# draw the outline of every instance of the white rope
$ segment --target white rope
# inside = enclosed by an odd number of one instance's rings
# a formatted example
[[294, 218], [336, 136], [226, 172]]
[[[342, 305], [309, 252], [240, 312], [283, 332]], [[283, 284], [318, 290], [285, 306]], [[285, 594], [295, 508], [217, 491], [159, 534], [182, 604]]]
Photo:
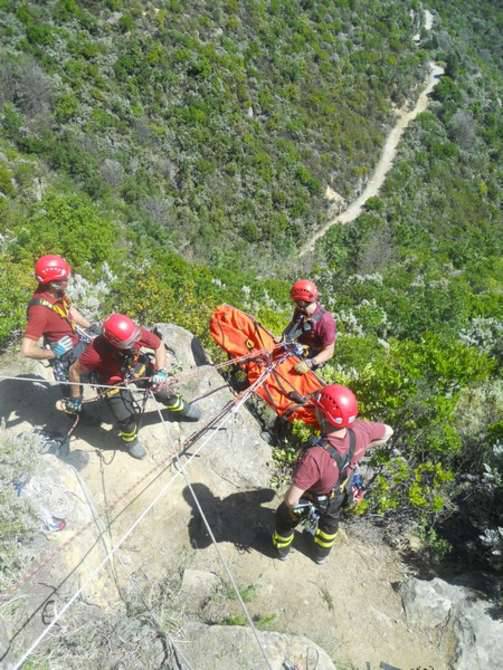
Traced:
[[[48, 380], [29, 377], [13, 376], [4, 375], [0, 374], [0, 379], [35, 383], [36, 384], [46, 384], [50, 386], [59, 386], [59, 385], [91, 387], [98, 388], [113, 389], [144, 390], [142, 389], [131, 389], [130, 385], [123, 384], [121, 385], [109, 385], [86, 382], [74, 382], [66, 381]], [[141, 380], [132, 380], [131, 383], [132, 384]]]
[[[206, 515], [189, 479], [184, 471], [187, 463], [183, 467], [177, 453], [175, 459], [175, 466], [182, 475], [199, 512], [217, 553], [219, 559], [230, 581], [249, 624], [258, 645], [266, 663], [266, 667], [272, 670], [272, 667], [267, 656], [265, 649], [259, 637], [258, 632], [239, 590], [237, 584], [219, 547]], [[168, 427], [161, 411], [161, 405], [151, 392], [151, 397], [157, 402], [157, 411], [167, 435], [168, 439], [170, 438]], [[265, 376], [268, 376], [275, 365], [270, 365], [262, 374], [257, 381], [261, 380], [259, 386], [265, 381]], [[254, 389], [258, 388], [255, 381]]]
[[[137, 381], [141, 381], [147, 378], [132, 379], [128, 384], [115, 385], [101, 384], [81, 381], [77, 382], [50, 380], [30, 377], [16, 376], [12, 376], [0, 374], [0, 380], [8, 380], [44, 384], [51, 386], [77, 386], [110, 389], [144, 390], [142, 389], [131, 389], [129, 386]], [[228, 361], [211, 366], [217, 370], [232, 365], [236, 365], [246, 361], [268, 356], [273, 352], [285, 346], [280, 343], [274, 345], [273, 350], [270, 352], [264, 349], [260, 350], [238, 357], [229, 359]], [[177, 376], [173, 375], [170, 383], [178, 383], [183, 380], [188, 376], [198, 371], [196, 367], [196, 370], [190, 371], [184, 375], [181, 374], [182, 380]]]
[[[179, 469], [168, 481], [158, 494], [138, 517], [120, 539], [112, 548], [108, 554], [101, 562], [88, 576], [90, 579], [96, 577], [103, 567], [128, 538], [144, 518], [157, 503], [167, 492], [175, 480], [183, 472]], [[195, 449], [187, 459], [182, 469], [188, 466], [191, 460], [197, 456], [202, 450], [218, 432], [223, 425], [235, 414], [246, 401], [251, 394], [261, 385], [270, 371], [265, 369], [261, 376], [245, 391], [241, 397], [236, 400], [230, 411], [225, 414], [205, 440]], [[23, 664], [33, 652], [38, 647], [58, 621], [81, 594], [84, 588], [83, 584], [67, 602], [57, 614], [51, 622], [42, 632], [30, 646], [20, 659], [13, 666], [12, 670], [19, 670]]]

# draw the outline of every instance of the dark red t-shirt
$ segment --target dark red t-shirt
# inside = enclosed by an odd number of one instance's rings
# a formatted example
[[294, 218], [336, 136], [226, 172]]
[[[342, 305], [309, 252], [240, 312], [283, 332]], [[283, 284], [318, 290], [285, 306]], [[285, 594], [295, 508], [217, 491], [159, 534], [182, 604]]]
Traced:
[[[303, 490], [309, 490], [318, 495], [327, 495], [337, 483], [339, 476], [339, 470], [336, 462], [322, 446], [314, 446], [305, 450], [296, 465], [293, 475], [293, 484]], [[382, 439], [385, 434], [385, 424], [360, 420], [356, 420], [351, 427], [356, 437], [355, 452], [351, 463], [353, 468], [358, 464], [373, 441]], [[349, 433], [347, 431], [343, 439], [332, 437], [327, 438], [331, 446], [343, 455], [348, 452], [350, 445]]]
[[[79, 340], [78, 336], [74, 331], [68, 320], [55, 312], [49, 307], [42, 305], [29, 305], [27, 313], [28, 320], [25, 331], [24, 336], [30, 339], [37, 340], [43, 336], [49, 342], [56, 342], [64, 336], [71, 336], [75, 347]], [[64, 311], [64, 307], [61, 299], [48, 292], [39, 287], [32, 297], [32, 299], [42, 299], [52, 304], [59, 304]]]
[[333, 315], [318, 304], [313, 314], [309, 316], [304, 316], [297, 308], [294, 312], [292, 322], [299, 320], [310, 325], [312, 329], [307, 332], [302, 333], [297, 339], [300, 343], [309, 347], [311, 356], [317, 354], [323, 349], [335, 342], [336, 336], [336, 323]]
[[[89, 371], [97, 372], [100, 383], [106, 384], [110, 384], [115, 382], [119, 379], [123, 380], [125, 372], [123, 368], [124, 364], [124, 355], [122, 351], [109, 343], [102, 334], [90, 343], [79, 357], [79, 365]], [[151, 349], [155, 351], [161, 344], [161, 340], [152, 332], [142, 327], [140, 339], [134, 344], [133, 351], [139, 351], [143, 348]]]

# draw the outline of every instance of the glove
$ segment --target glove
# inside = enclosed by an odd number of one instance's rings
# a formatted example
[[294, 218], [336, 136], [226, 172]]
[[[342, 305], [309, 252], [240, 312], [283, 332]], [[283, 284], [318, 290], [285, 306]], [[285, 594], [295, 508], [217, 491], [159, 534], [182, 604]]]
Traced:
[[73, 414], [79, 414], [82, 409], [82, 398], [66, 398], [64, 402], [64, 407], [66, 413]]
[[73, 339], [68, 335], [61, 338], [61, 339], [56, 342], [50, 345], [53, 352], [56, 358], [60, 358], [66, 354], [69, 351], [73, 349]]
[[295, 367], [295, 371], [299, 374], [304, 374], [308, 372], [311, 368], [312, 366], [312, 362], [310, 359], [306, 359], [299, 362]]
[[153, 375], [152, 374], [151, 381], [154, 386], [159, 386], [166, 382], [168, 378], [168, 374], [166, 370], [162, 369], [158, 369]]

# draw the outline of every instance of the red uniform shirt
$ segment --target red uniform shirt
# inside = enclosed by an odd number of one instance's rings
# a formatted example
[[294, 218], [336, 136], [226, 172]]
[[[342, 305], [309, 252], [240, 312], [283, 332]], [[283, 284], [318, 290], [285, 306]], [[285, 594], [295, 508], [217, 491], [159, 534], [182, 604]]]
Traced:
[[298, 342], [309, 347], [310, 351], [310, 355], [315, 355], [328, 346], [335, 342], [336, 336], [336, 323], [333, 315], [318, 304], [314, 313], [309, 316], [303, 315], [297, 308], [294, 312], [292, 322], [299, 320], [311, 328], [306, 332], [304, 332], [297, 338]]
[[[29, 305], [27, 315], [28, 320], [25, 331], [24, 336], [30, 339], [37, 340], [42, 336], [49, 342], [56, 342], [64, 336], [71, 336], [75, 347], [79, 340], [68, 320], [48, 307], [43, 305]], [[51, 293], [39, 286], [36, 292], [33, 294], [32, 299], [42, 299], [50, 303], [58, 306], [65, 312], [65, 307], [61, 298], [58, 298]]]
[[[103, 335], [99, 335], [90, 343], [79, 357], [79, 364], [87, 370], [97, 372], [100, 383], [107, 384], [111, 384], [124, 378], [126, 371], [124, 364], [125, 360], [124, 352], [110, 344]], [[154, 350], [158, 349], [161, 344], [161, 340], [152, 332], [142, 327], [140, 338], [133, 347], [133, 351], [139, 352], [141, 348], [146, 348]]]
[[[296, 465], [293, 475], [293, 484], [303, 490], [308, 490], [318, 495], [325, 495], [331, 492], [339, 478], [339, 470], [336, 462], [322, 446], [313, 446], [305, 450]], [[351, 427], [355, 435], [355, 452], [351, 463], [354, 468], [362, 459], [371, 442], [382, 439], [385, 434], [385, 424], [360, 420], [356, 420]], [[350, 437], [348, 431], [343, 438], [328, 437], [329, 444], [343, 455], [347, 453], [350, 447]]]

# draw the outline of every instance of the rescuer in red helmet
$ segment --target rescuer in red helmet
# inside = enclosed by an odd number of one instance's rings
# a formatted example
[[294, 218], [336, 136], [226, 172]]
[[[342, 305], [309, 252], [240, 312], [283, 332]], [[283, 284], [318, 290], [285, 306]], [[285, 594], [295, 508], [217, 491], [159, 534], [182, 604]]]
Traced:
[[[27, 323], [21, 347], [22, 354], [26, 357], [39, 360], [48, 360], [53, 368], [55, 378], [62, 382], [68, 381], [68, 369], [86, 345], [78, 331], [78, 327], [89, 328], [91, 324], [72, 304], [66, 293], [68, 282], [71, 276], [71, 265], [60, 255], [45, 255], [38, 259], [35, 265], [35, 276], [38, 282], [38, 286], [28, 305], [27, 314]], [[69, 395], [69, 386], [63, 386], [63, 395]], [[43, 337], [43, 347], [38, 343]]]
[[285, 561], [294, 538], [294, 529], [301, 520], [305, 509], [312, 510], [318, 520], [314, 532], [314, 561], [319, 564], [326, 562], [336, 539], [341, 508], [351, 491], [352, 474], [368, 448], [386, 443], [393, 434], [393, 430], [388, 424], [357, 420], [358, 410], [356, 397], [350, 389], [338, 384], [332, 384], [325, 387], [314, 401], [317, 419], [321, 429], [321, 438], [305, 445], [294, 469], [291, 485], [276, 512], [276, 521], [272, 541], [280, 559]]
[[[167, 388], [168, 375], [166, 368], [166, 349], [161, 339], [153, 332], [136, 324], [133, 320], [124, 314], [114, 313], [104, 320], [102, 334], [91, 342], [70, 369], [70, 380], [75, 383], [71, 388], [71, 397], [67, 403], [66, 410], [70, 413], [79, 413], [82, 407], [82, 401], [79, 383], [83, 375], [93, 374], [100, 384], [117, 386], [126, 381], [138, 380], [135, 385], [142, 387], [149, 382], [152, 386], [156, 399], [165, 405], [166, 409], [178, 418], [196, 422], [200, 417], [200, 411], [194, 406], [186, 403], [181, 396]], [[130, 390], [113, 388], [102, 393], [116, 421], [121, 441], [132, 457], [140, 459], [146, 455], [138, 437], [138, 419], [135, 409], [135, 403]], [[154, 360], [144, 353], [144, 348], [154, 352]]]
[[336, 325], [332, 314], [324, 309], [318, 301], [319, 295], [316, 284], [310, 280], [304, 279], [298, 279], [291, 287], [290, 294], [295, 306], [294, 313], [290, 322], [283, 333], [283, 340], [287, 342], [297, 342], [305, 347], [306, 353], [304, 359], [298, 363], [295, 369], [299, 374], [304, 374], [310, 369], [314, 370], [328, 361], [334, 355], [336, 335]]

